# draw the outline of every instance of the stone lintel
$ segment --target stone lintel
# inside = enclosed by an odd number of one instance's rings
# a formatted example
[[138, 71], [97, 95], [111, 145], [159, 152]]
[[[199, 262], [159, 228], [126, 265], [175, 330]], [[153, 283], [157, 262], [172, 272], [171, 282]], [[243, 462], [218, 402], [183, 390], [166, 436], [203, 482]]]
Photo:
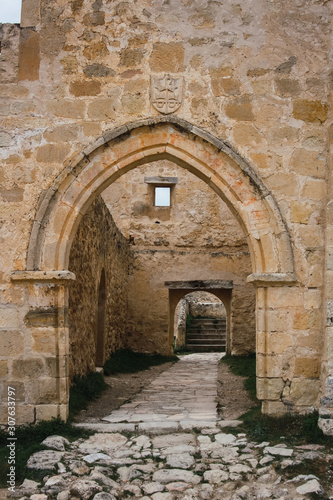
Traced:
[[144, 177], [144, 182], [148, 184], [168, 184], [166, 185], [173, 184], [177, 184], [178, 182], [178, 177], [168, 177], [154, 176], [152, 177]]
[[31, 271], [25, 270], [23, 271], [13, 271], [11, 274], [11, 280], [18, 282], [42, 282], [46, 283], [53, 282], [69, 282], [74, 281], [76, 278], [75, 274], [67, 270], [49, 271]]
[[294, 274], [294, 273], [253, 273], [247, 277], [246, 281], [255, 285], [258, 287], [285, 286], [284, 285], [290, 286], [295, 285], [299, 282]]
[[165, 286], [170, 289], [196, 289], [200, 290], [221, 289], [233, 289], [233, 281], [229, 280], [196, 280], [194, 281], [166, 281]]

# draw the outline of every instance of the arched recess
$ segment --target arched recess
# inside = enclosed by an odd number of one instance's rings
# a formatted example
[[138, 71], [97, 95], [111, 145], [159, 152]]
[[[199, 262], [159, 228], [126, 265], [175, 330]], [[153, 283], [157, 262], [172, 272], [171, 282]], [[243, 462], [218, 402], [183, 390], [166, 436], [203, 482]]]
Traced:
[[247, 237], [251, 252], [253, 280], [261, 279], [259, 275], [269, 273], [272, 280], [294, 281], [294, 265], [290, 240], [284, 221], [272, 195], [252, 168], [226, 143], [215, 138], [208, 133], [176, 117], [159, 117], [125, 125], [107, 133], [91, 146], [85, 149], [63, 170], [39, 202], [29, 244], [27, 263], [27, 270], [67, 270], [71, 243], [79, 223], [94, 198], [120, 176], [136, 166], [159, 159], [169, 159], [193, 173], [206, 182], [227, 204], [237, 218]]

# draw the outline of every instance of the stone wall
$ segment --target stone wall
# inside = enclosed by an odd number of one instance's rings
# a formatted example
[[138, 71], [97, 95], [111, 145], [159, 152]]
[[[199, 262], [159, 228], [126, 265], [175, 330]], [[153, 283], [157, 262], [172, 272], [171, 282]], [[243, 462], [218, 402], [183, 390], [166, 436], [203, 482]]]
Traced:
[[[258, 396], [263, 399], [263, 412], [307, 411], [321, 406], [323, 420], [333, 420], [332, 245], [331, 177], [332, 173], [332, 3], [314, 0], [266, 1], [206, 0], [157, 2], [150, 0], [134, 2], [102, 1], [24, 0], [21, 26], [1, 25], [0, 36], [3, 48], [0, 61], [0, 269], [0, 368], [3, 392], [9, 383], [17, 383], [20, 393], [19, 422], [66, 414], [68, 396], [66, 308], [68, 304], [68, 254], [73, 235], [66, 227], [73, 227], [96, 196], [126, 170], [143, 163], [154, 137], [156, 159], [171, 148], [182, 165], [184, 151], [189, 168], [195, 169], [230, 204], [250, 242], [252, 281], [257, 288], [256, 303]], [[182, 247], [172, 250], [162, 229], [155, 232], [158, 245], [143, 250], [134, 272], [142, 281], [142, 298], [154, 283], [157, 303], [164, 298], [163, 279], [196, 279], [195, 270], [200, 269], [207, 280], [218, 266], [217, 278], [246, 275], [249, 267], [239, 270], [237, 255], [233, 261], [218, 251], [214, 266], [207, 264], [205, 254], [190, 249], [192, 275], [188, 277], [188, 257], [181, 255]], [[153, 126], [163, 115], [149, 95], [157, 90], [155, 78], [164, 78], [169, 73], [184, 89], [178, 96], [177, 107], [170, 115], [175, 125]], [[128, 123], [150, 118], [143, 131], [132, 130]], [[154, 349], [165, 333], [163, 324], [147, 347]], [[138, 141], [135, 160], [123, 169], [131, 149]], [[30, 316], [43, 309], [44, 327]], [[162, 277], [159, 256], [163, 250], [165, 257]], [[6, 419], [6, 408], [2, 408], [1, 421]], [[79, 173], [86, 168], [88, 172], [84, 179]], [[37, 236], [45, 230], [46, 238]], [[157, 318], [155, 306], [150, 309]], [[138, 323], [138, 334], [144, 328]]]
[[[137, 168], [122, 176], [103, 192], [102, 196], [119, 228], [130, 242], [134, 257], [133, 272], [130, 278], [129, 305], [129, 315], [132, 325], [129, 334], [128, 343], [134, 349], [149, 352], [170, 352], [170, 344], [168, 336], [169, 299], [165, 281], [182, 280], [201, 280], [222, 279], [234, 281], [231, 306], [232, 344], [228, 347], [235, 355], [255, 351], [255, 287], [246, 283], [246, 276], [252, 272], [249, 249], [243, 231], [227, 206], [205, 182], [186, 170], [167, 160], [161, 160]], [[155, 207], [151, 191], [153, 187], [144, 181], [155, 176], [177, 179], [177, 183], [172, 187], [171, 200], [171, 207]]]
[[123, 347], [126, 343], [126, 336], [128, 312], [127, 306], [128, 290], [128, 276], [132, 263], [132, 254], [127, 242], [115, 225], [111, 216], [101, 197], [98, 197], [83, 218], [79, 226], [71, 248], [69, 263], [69, 269], [76, 275], [76, 281], [70, 286], [69, 303], [70, 376], [83, 375], [95, 370], [96, 362], [96, 340], [98, 325], [98, 295], [102, 271], [105, 271], [105, 296], [104, 353], [102, 357], [104, 361], [116, 350]]

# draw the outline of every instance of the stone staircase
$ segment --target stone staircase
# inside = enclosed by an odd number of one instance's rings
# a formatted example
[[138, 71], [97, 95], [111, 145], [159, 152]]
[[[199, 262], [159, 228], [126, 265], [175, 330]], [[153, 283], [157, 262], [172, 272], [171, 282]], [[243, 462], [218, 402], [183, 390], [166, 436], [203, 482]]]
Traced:
[[186, 329], [186, 348], [192, 351], [199, 352], [226, 352], [226, 319], [206, 318], [193, 318], [190, 325]]

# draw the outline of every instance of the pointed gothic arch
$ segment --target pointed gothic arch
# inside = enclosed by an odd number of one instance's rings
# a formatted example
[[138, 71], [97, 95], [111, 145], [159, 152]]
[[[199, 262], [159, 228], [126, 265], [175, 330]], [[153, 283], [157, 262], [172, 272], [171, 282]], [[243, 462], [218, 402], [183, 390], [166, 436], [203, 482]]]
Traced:
[[247, 162], [226, 143], [183, 120], [169, 116], [145, 120], [125, 125], [105, 134], [92, 145], [86, 148], [65, 167], [39, 202], [29, 244], [27, 263], [27, 270], [68, 270], [68, 261], [71, 244], [79, 223], [94, 198], [119, 177], [136, 166], [160, 159], [169, 159], [201, 178], [225, 201], [241, 225], [247, 238], [251, 253], [253, 274], [250, 280], [257, 281], [294, 281], [294, 263], [289, 235], [280, 211], [270, 192]]
[[[247, 238], [251, 254], [252, 274], [246, 279], [258, 287], [256, 304], [257, 316], [257, 377], [258, 397], [263, 400], [263, 412], [268, 413], [284, 413], [285, 407], [274, 387], [275, 382], [279, 386], [284, 383], [279, 374], [282, 367], [282, 357], [268, 347], [267, 339], [269, 318], [280, 296], [270, 292], [270, 286], [278, 287], [280, 293], [296, 283], [292, 246], [286, 225], [276, 202], [260, 178], [246, 161], [225, 142], [179, 118], [172, 116], [163, 116], [128, 124], [106, 133], [92, 145], [86, 148], [64, 168], [47, 191], [40, 196], [30, 237], [27, 258], [26, 270], [12, 272], [12, 280], [27, 285], [33, 301], [35, 296], [32, 284], [37, 288], [48, 288], [47, 296], [54, 315], [54, 326], [55, 350], [53, 354], [55, 370], [54, 382], [55, 388], [53, 404], [36, 406], [38, 414], [67, 418], [69, 391], [68, 364], [69, 348], [67, 312], [68, 304], [68, 285], [75, 277], [68, 269], [69, 256], [72, 242], [79, 224], [94, 199], [119, 177], [137, 166], [161, 159], [168, 159], [191, 172], [207, 183], [227, 204], [239, 222]], [[170, 334], [170, 351], [173, 338]]]

